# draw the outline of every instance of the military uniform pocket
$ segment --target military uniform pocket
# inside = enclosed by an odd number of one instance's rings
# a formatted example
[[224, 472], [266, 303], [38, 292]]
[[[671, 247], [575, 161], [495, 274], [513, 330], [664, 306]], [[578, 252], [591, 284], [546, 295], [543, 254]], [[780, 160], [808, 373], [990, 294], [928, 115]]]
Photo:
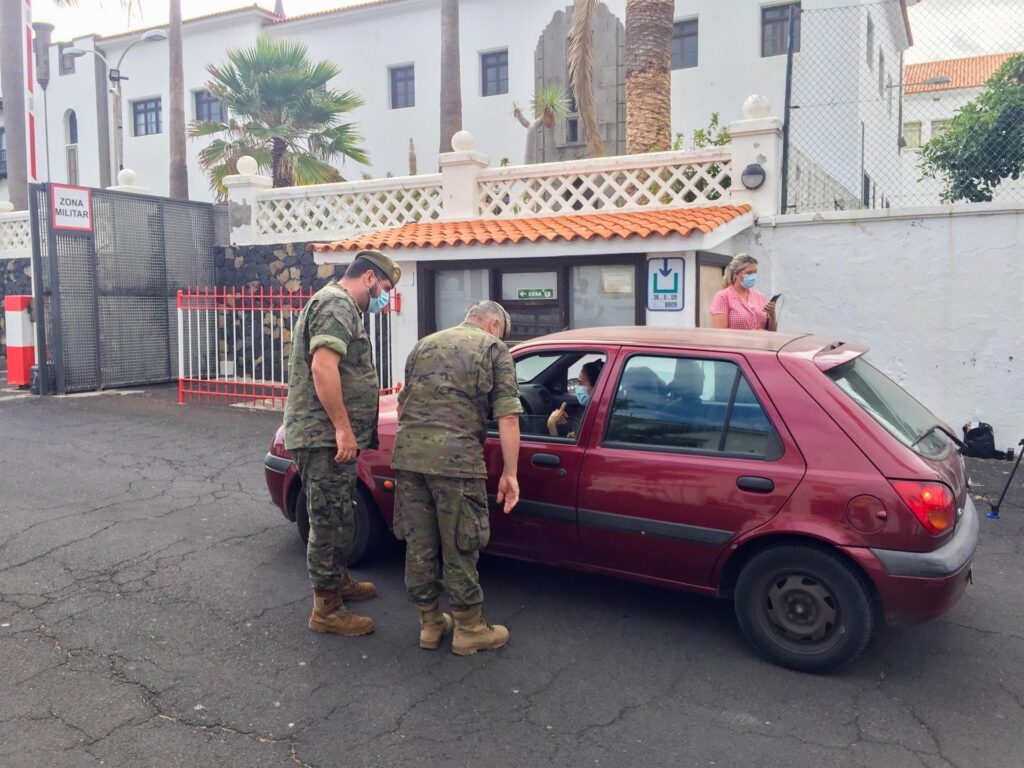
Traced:
[[485, 548], [489, 542], [490, 534], [489, 516], [486, 493], [480, 499], [476, 492], [468, 492], [463, 495], [463, 503], [456, 526], [456, 546], [462, 553], [468, 553]]

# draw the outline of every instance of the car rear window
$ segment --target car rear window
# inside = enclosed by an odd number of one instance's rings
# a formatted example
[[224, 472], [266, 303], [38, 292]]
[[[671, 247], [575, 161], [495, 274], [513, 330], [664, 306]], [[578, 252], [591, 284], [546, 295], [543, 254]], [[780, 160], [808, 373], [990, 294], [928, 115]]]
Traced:
[[931, 459], [940, 459], [946, 455], [953, 443], [937, 429], [924, 436], [934, 425], [942, 423], [935, 415], [892, 380], [861, 357], [826, 372], [828, 377], [846, 394], [896, 439], [922, 456]]

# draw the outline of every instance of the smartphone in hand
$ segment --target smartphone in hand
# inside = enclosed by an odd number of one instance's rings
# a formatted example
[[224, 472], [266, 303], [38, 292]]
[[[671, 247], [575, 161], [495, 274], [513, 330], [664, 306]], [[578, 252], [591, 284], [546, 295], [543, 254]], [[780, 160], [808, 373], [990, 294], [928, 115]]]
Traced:
[[782, 295], [782, 293], [778, 293], [771, 297], [770, 301], [771, 303], [775, 303]]

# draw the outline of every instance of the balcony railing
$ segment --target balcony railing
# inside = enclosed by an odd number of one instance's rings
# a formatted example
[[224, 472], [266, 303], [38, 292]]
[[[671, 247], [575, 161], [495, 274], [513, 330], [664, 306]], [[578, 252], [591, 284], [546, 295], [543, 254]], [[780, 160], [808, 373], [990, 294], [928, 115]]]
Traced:
[[0, 212], [0, 259], [11, 258], [26, 258], [30, 256], [32, 244], [29, 215], [29, 211], [17, 211], [19, 212], [6, 213]]

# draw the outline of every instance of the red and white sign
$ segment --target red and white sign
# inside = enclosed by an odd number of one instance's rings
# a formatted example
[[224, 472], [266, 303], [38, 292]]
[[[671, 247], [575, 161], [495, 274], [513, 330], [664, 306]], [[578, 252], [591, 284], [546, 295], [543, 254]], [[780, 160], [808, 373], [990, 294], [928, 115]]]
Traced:
[[89, 232], [93, 230], [92, 221], [91, 190], [87, 188], [53, 184], [51, 188], [51, 222], [54, 230]]

